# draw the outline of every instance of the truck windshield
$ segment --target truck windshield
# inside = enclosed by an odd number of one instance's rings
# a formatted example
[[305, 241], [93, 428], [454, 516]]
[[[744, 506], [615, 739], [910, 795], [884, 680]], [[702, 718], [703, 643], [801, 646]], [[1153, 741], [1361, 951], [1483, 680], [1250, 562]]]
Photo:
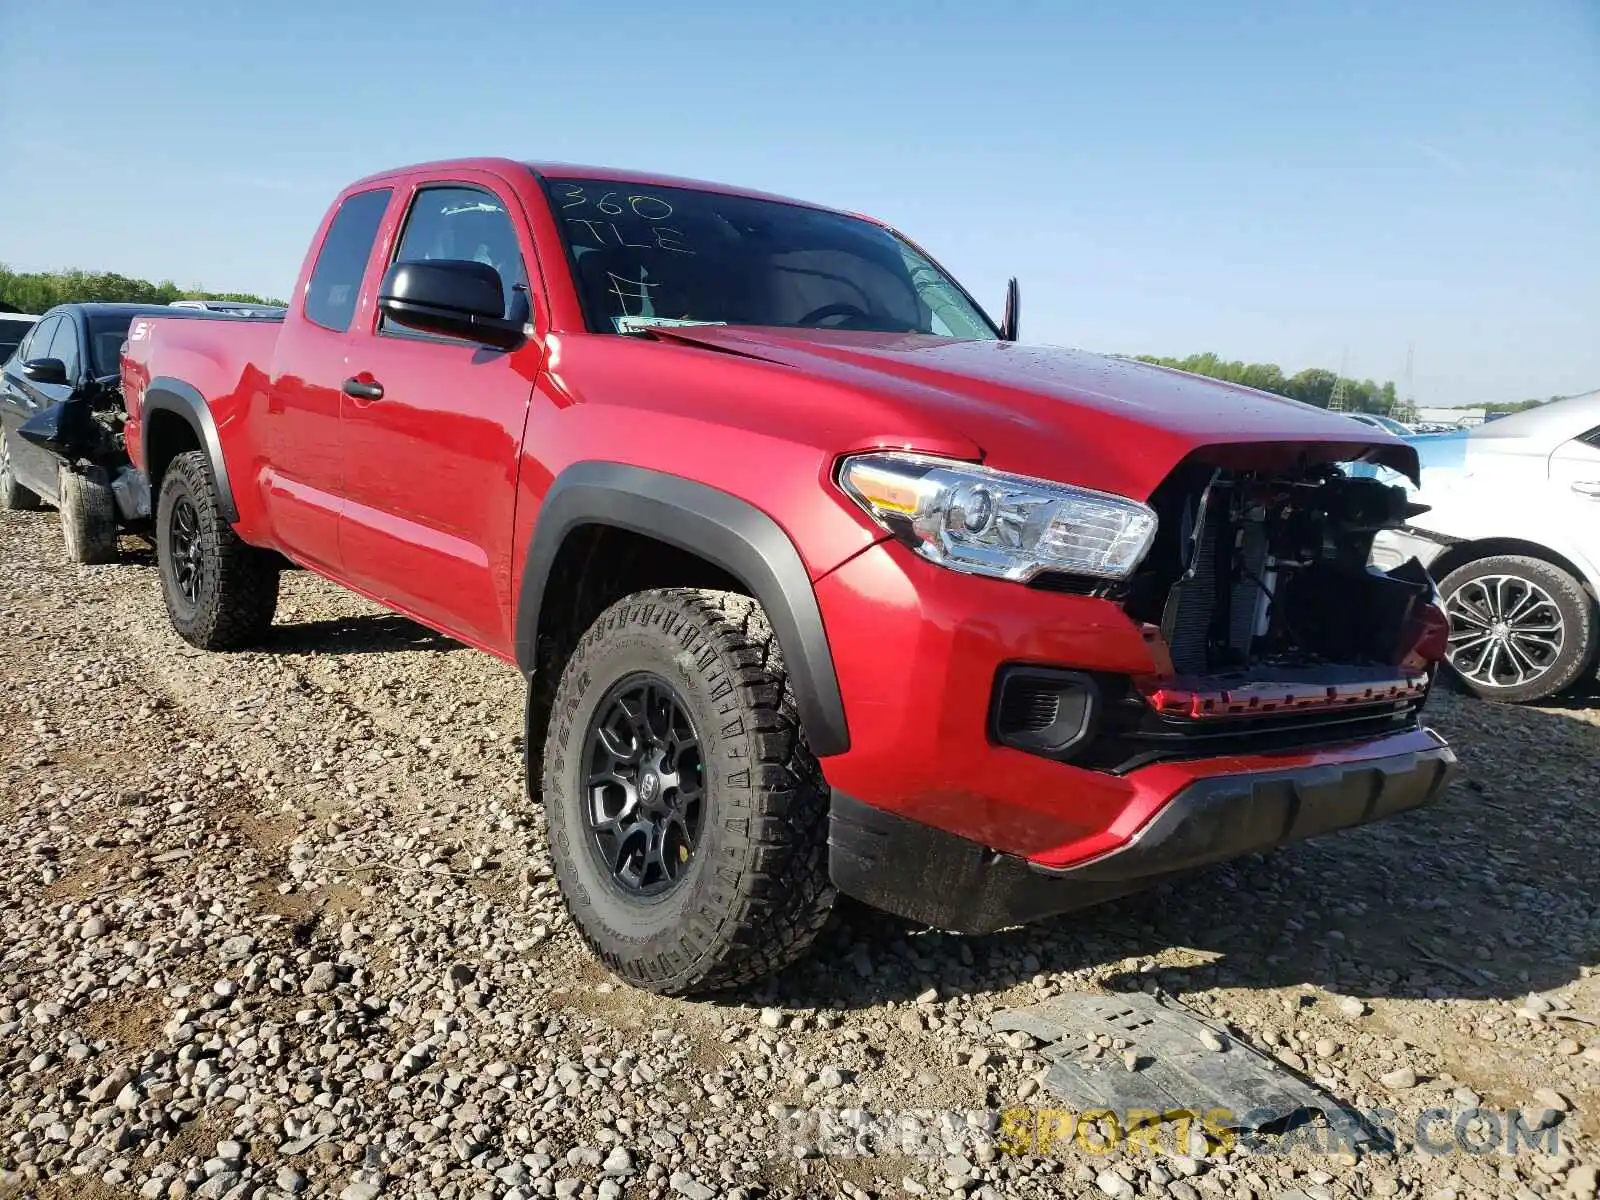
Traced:
[[698, 190], [579, 179], [549, 179], [546, 186], [567, 247], [589, 328], [595, 332], [637, 332], [655, 325], [703, 323], [928, 334], [963, 339], [997, 339], [999, 333], [958, 284], [906, 242], [872, 222], [798, 205]]

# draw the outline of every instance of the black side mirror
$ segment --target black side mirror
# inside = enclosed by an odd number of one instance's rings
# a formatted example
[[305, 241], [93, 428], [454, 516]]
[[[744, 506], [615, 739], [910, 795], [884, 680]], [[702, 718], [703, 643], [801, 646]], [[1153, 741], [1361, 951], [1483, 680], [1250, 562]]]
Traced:
[[1014, 277], [1009, 280], [1007, 287], [1005, 307], [1001, 331], [1002, 340], [1015, 342], [1018, 338], [1020, 315], [1020, 295], [1018, 279]]
[[66, 385], [68, 381], [65, 365], [62, 360], [55, 358], [36, 358], [27, 360], [22, 364], [22, 373], [24, 377], [33, 382], [44, 385]]
[[379, 288], [378, 305], [381, 312], [399, 324], [419, 330], [477, 341], [504, 349], [517, 344], [523, 337], [523, 323], [505, 319], [505, 295], [500, 275], [494, 267], [473, 260], [440, 260], [398, 261], [388, 269]]

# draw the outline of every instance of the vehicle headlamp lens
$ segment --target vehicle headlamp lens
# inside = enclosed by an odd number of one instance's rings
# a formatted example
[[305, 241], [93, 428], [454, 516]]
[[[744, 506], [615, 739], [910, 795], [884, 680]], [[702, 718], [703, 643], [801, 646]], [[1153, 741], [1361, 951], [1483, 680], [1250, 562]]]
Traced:
[[1131, 499], [952, 460], [895, 452], [879, 452], [845, 458], [839, 471], [839, 486], [882, 526], [930, 561], [965, 572], [1025, 582], [1044, 570], [1114, 580], [1128, 577], [1149, 550], [1158, 521], [1150, 507]]

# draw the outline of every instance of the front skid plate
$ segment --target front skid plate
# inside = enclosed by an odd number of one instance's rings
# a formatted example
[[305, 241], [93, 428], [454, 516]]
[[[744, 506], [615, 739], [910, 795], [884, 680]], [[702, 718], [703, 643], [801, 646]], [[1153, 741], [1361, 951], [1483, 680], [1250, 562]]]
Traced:
[[[1107, 1108], [1125, 1121], [1131, 1109], [1165, 1115], [1171, 1121], [1188, 1112], [1198, 1121], [1213, 1113], [1212, 1127], [1253, 1132], [1277, 1131], [1316, 1113], [1347, 1127], [1350, 1142], [1370, 1141], [1374, 1132], [1329, 1094], [1298, 1077], [1273, 1058], [1235, 1040], [1228, 1033], [1179, 1006], [1140, 992], [1114, 995], [1078, 994], [1058, 996], [1028, 1008], [999, 1011], [989, 1022], [996, 1033], [1021, 1031], [1046, 1044], [1036, 1052], [1051, 1063], [1043, 1085], [1080, 1113]], [[1119, 1041], [1135, 1055], [1136, 1069], [1128, 1070], [1123, 1050], [1101, 1047], [1100, 1037]]]

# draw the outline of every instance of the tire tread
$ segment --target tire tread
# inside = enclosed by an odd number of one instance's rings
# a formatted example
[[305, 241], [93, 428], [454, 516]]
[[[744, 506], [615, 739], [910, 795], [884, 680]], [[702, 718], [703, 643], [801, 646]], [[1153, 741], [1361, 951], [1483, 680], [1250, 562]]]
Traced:
[[[654, 625], [683, 641], [685, 649], [707, 663], [709, 653], [727, 667], [749, 750], [749, 811], [712, 810], [743, 852], [714, 864], [716, 883], [687, 918], [682, 945], [686, 955], [664, 955], [680, 961], [652, 963], [628, 959], [609, 949], [587, 929], [583, 898], [562, 893], [581, 936], [593, 953], [615, 973], [651, 990], [675, 993], [729, 989], [772, 975], [800, 957], [827, 923], [836, 896], [827, 869], [829, 794], [820, 766], [807, 747], [775, 636], [761, 607], [747, 595], [708, 589], [676, 588], [637, 593], [611, 605], [581, 638], [563, 674], [550, 729], [543, 782], [547, 814], [561, 798], [559, 739], [583, 735], [570, 727], [573, 682], [618, 624]], [[696, 650], [684, 624], [702, 633], [706, 649]]]
[[158, 513], [158, 553], [166, 555], [166, 515], [172, 504], [172, 489], [186, 489], [194, 501], [200, 524], [203, 550], [217, 572], [217, 586], [202, 594], [200, 610], [189, 620], [178, 613], [168, 592], [167, 571], [162, 569], [163, 592], [173, 626], [189, 643], [206, 650], [236, 649], [260, 644], [271, 626], [278, 602], [280, 567], [274, 556], [243, 541], [222, 516], [208, 462], [201, 451], [187, 451], [173, 458], [162, 481], [162, 499]]

